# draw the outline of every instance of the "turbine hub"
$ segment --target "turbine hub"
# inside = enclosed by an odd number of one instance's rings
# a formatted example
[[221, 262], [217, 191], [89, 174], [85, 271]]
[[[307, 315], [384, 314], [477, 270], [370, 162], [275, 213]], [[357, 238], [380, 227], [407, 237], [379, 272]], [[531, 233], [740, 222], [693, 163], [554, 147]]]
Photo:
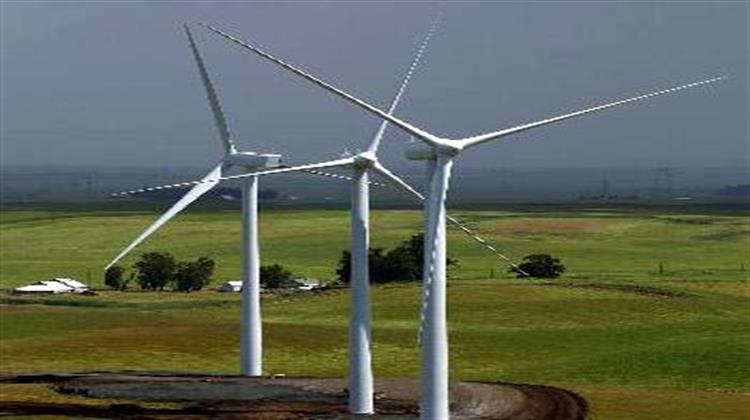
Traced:
[[436, 153], [441, 156], [453, 157], [459, 154], [463, 147], [457, 144], [452, 143], [443, 143], [439, 145], [435, 146]]
[[371, 168], [377, 160], [374, 152], [370, 151], [362, 152], [354, 156], [354, 166], [358, 168], [363, 169]]

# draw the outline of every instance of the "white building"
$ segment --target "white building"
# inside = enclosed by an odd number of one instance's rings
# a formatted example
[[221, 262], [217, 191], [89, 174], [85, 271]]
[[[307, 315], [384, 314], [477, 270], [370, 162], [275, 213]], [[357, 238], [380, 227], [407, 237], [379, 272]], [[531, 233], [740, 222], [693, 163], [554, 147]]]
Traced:
[[73, 279], [67, 278], [55, 278], [51, 280], [65, 285], [72, 288], [74, 292], [79, 293], [86, 291], [89, 289], [87, 285], [79, 281]]
[[[279, 288], [282, 289], [289, 289], [303, 291], [309, 291], [317, 289], [321, 287], [320, 282], [316, 280], [312, 279], [299, 278], [286, 283]], [[241, 292], [242, 288], [242, 281], [228, 281], [217, 286], [216, 286], [215, 290], [219, 292]]]
[[26, 286], [15, 288], [13, 292], [20, 293], [49, 293], [54, 294], [65, 293], [69, 293], [73, 291], [73, 288], [58, 282], [54, 281], [40, 281]]
[[221, 292], [240, 292], [242, 288], [242, 281], [228, 281], [216, 287], [216, 291]]
[[309, 291], [320, 288], [321, 286], [319, 281], [314, 279], [301, 278], [293, 280], [297, 283], [296, 290]]
[[36, 282], [26, 286], [19, 287], [14, 289], [14, 293], [47, 293], [51, 294], [70, 293], [80, 293], [88, 290], [88, 286], [81, 282], [68, 278], [55, 278], [51, 280], [44, 280]]

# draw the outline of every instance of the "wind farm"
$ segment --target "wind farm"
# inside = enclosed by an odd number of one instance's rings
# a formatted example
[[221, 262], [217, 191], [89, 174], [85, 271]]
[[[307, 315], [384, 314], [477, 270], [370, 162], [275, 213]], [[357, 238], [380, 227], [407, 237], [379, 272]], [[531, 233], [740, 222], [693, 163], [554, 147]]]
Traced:
[[[182, 25], [182, 47], [195, 69], [212, 117], [199, 119], [212, 127], [223, 155], [208, 174], [105, 191], [113, 200], [105, 206], [71, 202], [63, 205], [5, 200], [0, 213], [2, 310], [2, 412], [23, 415], [266, 418], [506, 418], [510, 419], [663, 418], [746, 418], [747, 412], [747, 239], [747, 204], [739, 180], [710, 199], [670, 179], [669, 197], [617, 194], [622, 181], [603, 171], [606, 194], [595, 203], [589, 198], [528, 202], [484, 195], [475, 203], [460, 195], [482, 164], [541, 156], [585, 160], [587, 153], [562, 153], [572, 136], [596, 138], [626, 163], [629, 155], [660, 156], [659, 133], [680, 133], [684, 142], [702, 132], [714, 132], [730, 144], [739, 124], [731, 112], [716, 112], [734, 98], [736, 68], [707, 63], [650, 77], [631, 68], [629, 83], [599, 83], [574, 91], [559, 86], [549, 90], [552, 98], [565, 91], [575, 95], [571, 112], [533, 100], [517, 100], [530, 122], [508, 123], [519, 114], [503, 96], [484, 101], [479, 92], [508, 84], [508, 78], [481, 78], [494, 59], [486, 57], [473, 78], [448, 78], [469, 67], [464, 46], [457, 47], [455, 20], [483, 22], [481, 15], [446, 6], [429, 25], [425, 13], [403, 41], [396, 40], [402, 29], [384, 35], [388, 59], [346, 75], [347, 53], [329, 55], [329, 66], [305, 65], [337, 42], [295, 42], [306, 50], [283, 54], [259, 29], [199, 16]], [[330, 133], [310, 131], [270, 146], [268, 141], [307, 123], [324, 124], [331, 133], [361, 126], [362, 139], [331, 147]], [[21, 285], [41, 278], [78, 279], [85, 289], [46, 295]], [[302, 191], [322, 204], [303, 204], [291, 189], [296, 178], [314, 186]], [[274, 117], [287, 95], [305, 95], [288, 108], [310, 111]], [[628, 136], [654, 145], [646, 152], [615, 143]], [[315, 191], [323, 187], [341, 189], [344, 200], [337, 204]], [[521, 184], [523, 179], [493, 175], [483, 182]], [[395, 75], [373, 89], [375, 71]], [[461, 133], [454, 127], [474, 125], [482, 135]], [[85, 184], [90, 195], [98, 182], [89, 173]], [[462, 89], [472, 92], [477, 101], [460, 99]], [[693, 152], [671, 150], [672, 160]], [[447, 101], [428, 100], [445, 91]]]

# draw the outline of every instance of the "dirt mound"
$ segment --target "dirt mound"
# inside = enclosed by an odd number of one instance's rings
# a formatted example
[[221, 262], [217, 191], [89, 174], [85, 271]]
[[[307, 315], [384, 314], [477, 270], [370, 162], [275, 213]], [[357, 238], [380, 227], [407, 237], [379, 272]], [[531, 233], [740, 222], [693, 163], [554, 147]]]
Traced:
[[[225, 375], [201, 375], [138, 373], [123, 372], [118, 373], [45, 374], [33, 375], [0, 375], [0, 383], [47, 383], [59, 392], [95, 399], [124, 400], [127, 404], [102, 405], [79, 403], [60, 403], [0, 401], [0, 415], [56, 415], [113, 418], [127, 416], [156, 419], [173, 418], [308, 419], [346, 419], [355, 418], [346, 412], [347, 393], [345, 380], [309, 378], [253, 378]], [[451, 405], [452, 419], [565, 420], [584, 420], [588, 412], [588, 405], [582, 397], [570, 391], [541, 385], [501, 383], [454, 383], [451, 388]], [[410, 379], [376, 380], [376, 415], [368, 418], [399, 419], [412, 419], [418, 416], [418, 382]], [[154, 406], [153, 402], [170, 402], [169, 406]]]
[[546, 283], [539, 286], [552, 287], [558, 287], [608, 291], [613, 291], [629, 293], [660, 298], [684, 298], [696, 296], [687, 292], [662, 288], [654, 286], [631, 284], [590, 283]]

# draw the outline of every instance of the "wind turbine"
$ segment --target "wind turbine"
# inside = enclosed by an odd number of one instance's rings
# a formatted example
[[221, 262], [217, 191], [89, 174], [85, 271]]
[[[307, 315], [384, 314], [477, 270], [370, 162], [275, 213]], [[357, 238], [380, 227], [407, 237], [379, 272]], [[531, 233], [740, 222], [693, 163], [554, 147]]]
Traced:
[[[352, 184], [351, 199], [351, 244], [352, 248], [351, 281], [352, 294], [349, 348], [349, 408], [352, 413], [364, 414], [373, 412], [373, 386], [370, 349], [370, 312], [368, 259], [369, 239], [369, 183], [369, 172], [373, 171], [383, 177], [390, 183], [421, 201], [425, 198], [404, 181], [384, 167], [377, 159], [377, 151], [389, 121], [383, 121], [379, 127], [365, 152], [339, 159], [313, 164], [282, 168], [230, 176], [206, 177], [201, 180], [135, 190], [117, 194], [130, 194], [193, 185], [193, 189], [203, 186], [206, 191], [220, 181], [234, 179], [256, 179], [261, 176], [303, 171], [350, 180]], [[420, 62], [429, 41], [436, 31], [440, 18], [434, 20], [432, 26], [425, 36], [389, 108], [389, 112], [393, 112], [398, 104], [413, 74]], [[452, 217], [448, 216], [449, 220], [465, 233], [503, 260], [523, 273], [521, 269], [489, 243]], [[352, 177], [336, 175], [318, 171], [322, 168], [348, 167], [352, 172]], [[257, 235], [257, 227], [252, 229]]]
[[720, 81], [724, 77], [718, 77], [681, 85], [581, 110], [480, 135], [456, 139], [438, 136], [394, 116], [292, 65], [247, 42], [240, 40], [209, 25], [203, 25], [213, 32], [340, 97], [381, 118], [394, 124], [423, 142], [424, 146], [407, 151], [407, 157], [414, 160], [426, 160], [433, 169], [429, 169], [430, 185], [425, 208], [425, 224], [427, 228], [425, 236], [424, 286], [425, 290], [424, 315], [422, 326], [422, 359], [420, 415], [423, 419], [436, 420], [449, 418], [448, 345], [446, 310], [446, 243], [445, 226], [446, 212], [445, 205], [453, 163], [462, 151], [482, 144], [525, 131], [646, 99]]
[[[349, 410], [356, 414], [368, 414], [373, 412], [373, 378], [371, 366], [370, 339], [371, 327], [370, 323], [369, 272], [368, 252], [369, 248], [369, 171], [374, 170], [401, 187], [411, 191], [411, 187], [380, 164], [377, 160], [376, 153], [389, 122], [383, 120], [365, 152], [320, 164], [281, 168], [274, 171], [258, 171], [258, 169], [280, 166], [280, 155], [273, 165], [245, 167], [246, 170], [256, 172], [228, 178], [232, 179], [243, 178], [243, 197], [251, 197], [242, 201], [251, 205], [243, 206], [243, 229], [250, 240], [243, 242], [243, 256], [248, 256], [250, 272], [245, 278], [245, 283], [255, 287], [243, 287], [243, 302], [250, 301], [252, 305], [243, 305], [243, 320], [250, 320], [250, 341], [243, 337], [242, 344], [249, 344], [249, 375], [261, 375], [260, 354], [260, 317], [258, 288], [257, 193], [257, 181], [259, 176], [281, 173], [304, 171], [318, 173], [317, 168], [349, 167], [352, 173], [351, 180], [352, 184], [351, 197], [351, 307], [349, 340]], [[108, 268], [179, 211], [213, 187], [222, 177], [221, 168], [226, 164], [222, 163], [201, 181], [215, 181], [198, 183], [175, 205], [108, 265]], [[187, 25], [186, 31], [201, 74], [222, 139], [226, 145], [227, 157], [237, 153], [229, 138], [224, 119], [215, 93]], [[390, 108], [392, 112], [398, 104], [438, 24], [437, 18], [424, 38], [399, 88]], [[243, 350], [242, 367], [247, 366]]]
[[[258, 217], [258, 179], [251, 176], [243, 180], [241, 189], [242, 193], [242, 288], [240, 371], [242, 375], [257, 376], [262, 375], [262, 334], [261, 327], [259, 270], [260, 264], [257, 221]], [[189, 28], [184, 24], [184, 29], [208, 99], [224, 154], [221, 160], [202, 180], [217, 180], [232, 167], [237, 167], [247, 172], [277, 167], [281, 165], [282, 156], [278, 154], [260, 154], [252, 152], [238, 152], [232, 138], [215, 90]], [[195, 186], [142, 233], [110, 262], [104, 269], [112, 266], [178, 213], [213, 188], [216, 183], [205, 183]]]

